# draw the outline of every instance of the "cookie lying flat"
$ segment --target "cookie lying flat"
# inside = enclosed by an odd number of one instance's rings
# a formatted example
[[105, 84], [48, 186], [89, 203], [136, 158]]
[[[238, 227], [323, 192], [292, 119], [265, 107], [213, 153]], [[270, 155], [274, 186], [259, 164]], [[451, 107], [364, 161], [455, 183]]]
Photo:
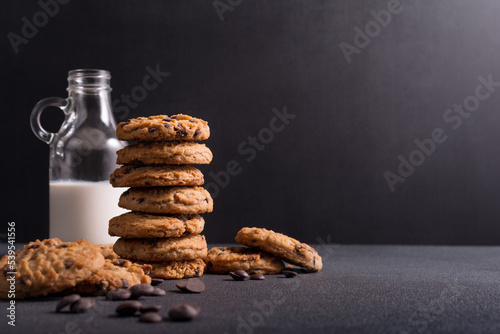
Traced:
[[137, 144], [128, 146], [117, 151], [117, 164], [123, 164], [158, 165], [156, 164], [165, 165], [170, 164], [174, 165], [193, 164], [209, 164], [213, 157], [212, 153], [209, 148], [202, 144], [190, 142], [141, 142]]
[[297, 240], [280, 233], [262, 228], [251, 228], [245, 227], [238, 232], [235, 240], [239, 243], [250, 247], [254, 247], [270, 253], [284, 259], [286, 261], [311, 270], [320, 270], [322, 267], [322, 259], [314, 249], [307, 244], [301, 243]]
[[[56, 238], [32, 242], [15, 252], [15, 257], [17, 274], [15, 274], [15, 299], [40, 296], [63, 291], [87, 279], [96, 271], [104, 265], [105, 261], [98, 246], [84, 240], [80, 240], [76, 242], [63, 242]], [[0, 297], [7, 298], [10, 285], [7, 279], [13, 276], [7, 273], [13, 271], [9, 267], [8, 256], [4, 255], [0, 260]]]
[[253, 249], [241, 247], [215, 247], [210, 249], [205, 260], [207, 264], [206, 272], [218, 274], [226, 274], [232, 271], [243, 270], [250, 274], [258, 273], [259, 274], [274, 274], [279, 273], [285, 268], [283, 262], [277, 257], [269, 253]]
[[204, 236], [200, 235], [189, 236], [177, 238], [156, 238], [146, 239], [130, 238], [132, 239], [122, 238], [118, 239], [114, 245], [113, 250], [120, 256], [128, 259], [144, 261], [147, 263], [158, 261], [183, 261], [204, 258], [207, 254], [207, 244]]
[[141, 187], [164, 186], [193, 186], [202, 185], [204, 182], [204, 177], [200, 170], [190, 165], [155, 165], [151, 166], [131, 165], [126, 165], [115, 170], [110, 177], [110, 182], [113, 187]]
[[193, 234], [198, 234], [202, 232], [204, 227], [204, 219], [198, 215], [166, 215], [150, 214], [138, 212], [128, 212], [119, 216], [112, 218], [109, 222], [108, 232], [110, 236], [116, 236], [128, 238], [161, 238], [178, 237]]
[[[205, 267], [204, 261], [200, 259], [194, 259], [196, 260], [180, 261], [150, 262], [146, 263], [152, 266], [152, 268], [149, 273], [150, 276], [155, 278], [170, 279], [178, 279], [196, 277], [203, 275]], [[139, 263], [145, 263], [144, 261]]]
[[161, 115], [146, 117], [140, 117], [119, 123], [117, 127], [116, 133], [118, 140], [131, 141], [158, 141], [181, 140], [189, 141], [198, 140], [204, 140], [209, 138], [210, 134], [210, 130], [207, 122], [201, 119], [181, 114], [171, 116]]
[[77, 284], [76, 286], [65, 291], [65, 294], [70, 294], [74, 293], [97, 296], [106, 294], [106, 292], [120, 288], [128, 288], [141, 283], [151, 284], [151, 277], [146, 274], [151, 270], [151, 266], [146, 264], [142, 265], [123, 259], [108, 260], [107, 258], [103, 267], [99, 269], [87, 279]]
[[152, 187], [148, 188], [131, 188], [124, 192], [120, 197], [118, 205], [123, 208], [135, 211], [150, 213], [175, 214], [197, 214], [201, 213], [212, 212], [213, 208], [213, 201], [208, 191], [201, 187]]

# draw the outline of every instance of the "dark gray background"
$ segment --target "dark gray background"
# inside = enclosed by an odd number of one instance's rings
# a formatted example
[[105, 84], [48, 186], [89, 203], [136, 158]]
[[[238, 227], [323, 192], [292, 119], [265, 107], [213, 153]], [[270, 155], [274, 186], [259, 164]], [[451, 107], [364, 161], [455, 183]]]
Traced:
[[[146, 76], [145, 66], [157, 66], [172, 74], [128, 115], [132, 117], [156, 114], [188, 113], [209, 121], [213, 135], [207, 143], [215, 155], [213, 164], [201, 168], [210, 183], [210, 173], [223, 170], [230, 159], [240, 162], [243, 169], [215, 199], [215, 212], [206, 215], [206, 235], [209, 242], [231, 242], [241, 226], [263, 226], [291, 235], [305, 242], [428, 244], [497, 244], [500, 240], [500, 179], [497, 175], [500, 167], [500, 87], [456, 130], [442, 120], [446, 110], [475, 92], [480, 75], [500, 82], [500, 3], [496, 1], [401, 1], [401, 10], [348, 64], [339, 46], [342, 42], [353, 44], [355, 26], [362, 28], [375, 18], [369, 13], [387, 8], [389, 1], [242, 1], [220, 18], [211, 1], [70, 1], [15, 53], [7, 37], [9, 31], [20, 35], [24, 16], [30, 21], [41, 8], [37, 1], [4, 1], [0, 21], [2, 34], [1, 67], [2, 126], [2, 225], [7, 230], [7, 221], [16, 221], [18, 242], [48, 236], [48, 147], [30, 132], [29, 113], [38, 100], [51, 96], [66, 96], [66, 71], [78, 68], [103, 68], [112, 72], [113, 99], [129, 93]], [[448, 138], [392, 193], [384, 177], [384, 171], [397, 172], [399, 154], [407, 158], [415, 148], [414, 140], [428, 139], [435, 128], [442, 128]], [[297, 117], [249, 163], [238, 151], [239, 144], [269, 125], [273, 108], [285, 108]], [[49, 111], [43, 117], [46, 126], [55, 132], [63, 116]]]

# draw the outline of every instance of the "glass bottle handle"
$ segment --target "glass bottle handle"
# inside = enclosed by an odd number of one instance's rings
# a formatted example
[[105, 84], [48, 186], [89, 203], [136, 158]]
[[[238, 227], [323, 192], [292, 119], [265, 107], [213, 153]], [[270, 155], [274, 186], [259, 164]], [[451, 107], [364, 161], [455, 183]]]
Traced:
[[41, 115], [45, 108], [51, 106], [60, 108], [64, 113], [67, 118], [69, 112], [71, 101], [69, 98], [67, 99], [56, 97], [52, 97], [50, 98], [46, 98], [38, 102], [32, 110], [31, 115], [30, 121], [32, 130], [37, 137], [48, 144], [51, 144], [56, 134], [51, 132], [46, 131], [42, 126], [40, 121]]

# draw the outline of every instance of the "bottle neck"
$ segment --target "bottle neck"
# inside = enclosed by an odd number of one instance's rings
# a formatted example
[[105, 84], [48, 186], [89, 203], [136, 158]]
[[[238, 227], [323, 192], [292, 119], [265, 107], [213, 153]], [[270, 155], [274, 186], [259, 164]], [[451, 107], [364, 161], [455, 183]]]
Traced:
[[72, 103], [72, 108], [75, 112], [78, 120], [79, 126], [95, 126], [99, 124], [114, 128], [116, 127], [112, 112], [110, 79], [111, 77], [108, 71], [100, 70], [90, 70], [85, 69], [70, 71], [68, 77], [68, 93]]

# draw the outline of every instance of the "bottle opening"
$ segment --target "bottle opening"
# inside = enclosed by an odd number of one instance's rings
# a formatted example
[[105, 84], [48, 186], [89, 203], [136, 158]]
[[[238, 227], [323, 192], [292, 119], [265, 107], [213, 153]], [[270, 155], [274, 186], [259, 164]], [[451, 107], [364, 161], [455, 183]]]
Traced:
[[72, 90], [77, 88], [88, 89], [106, 89], [111, 90], [110, 84], [110, 80], [111, 76], [109, 71], [97, 69], [76, 69], [68, 72], [68, 84], [69, 82], [68, 90]]

